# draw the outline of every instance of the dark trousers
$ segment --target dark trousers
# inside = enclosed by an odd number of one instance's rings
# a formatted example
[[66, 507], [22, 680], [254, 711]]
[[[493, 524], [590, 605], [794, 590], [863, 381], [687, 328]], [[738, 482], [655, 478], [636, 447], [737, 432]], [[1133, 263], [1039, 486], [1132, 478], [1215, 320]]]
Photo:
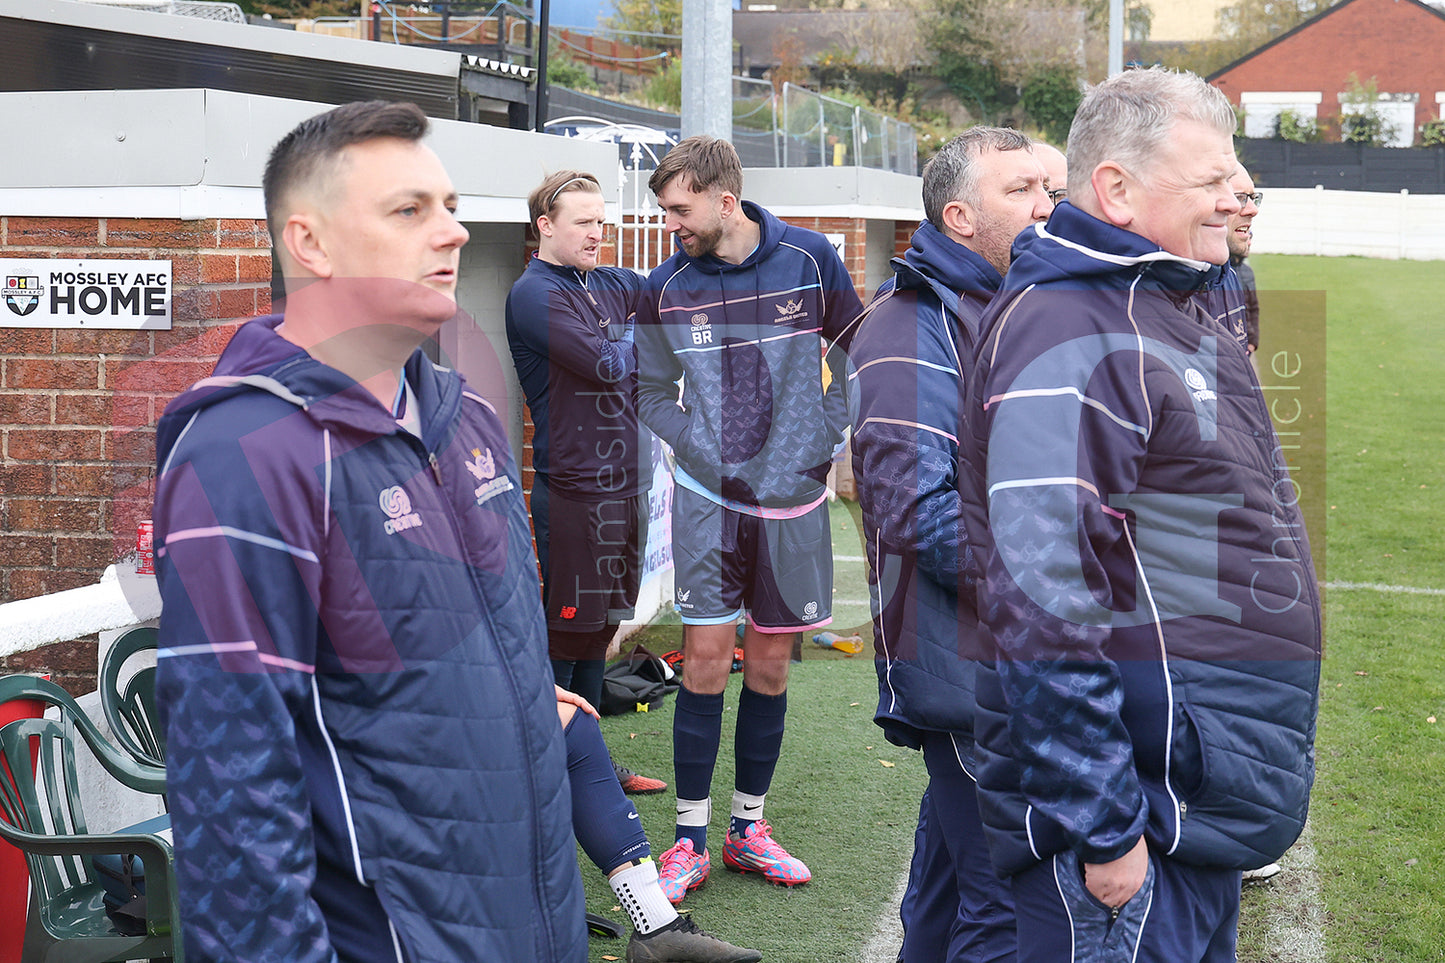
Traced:
[[1084, 888], [1080, 861], [1073, 852], [1064, 852], [1014, 876], [1013, 886], [1018, 922], [1020, 963], [1056, 963], [1061, 960], [1093, 963], [1234, 963], [1241, 876], [1240, 872], [1188, 866], [1150, 850], [1150, 872], [1143, 888], [1120, 911], [1117, 917]]
[[984, 841], [974, 780], [967, 772], [954, 739], [945, 733], [926, 733], [923, 743], [924, 761], [931, 778], [920, 815], [920, 834], [910, 876], [902, 960], [907, 963], [1011, 963], [1015, 953], [1015, 927], [1010, 884], [995, 874]]

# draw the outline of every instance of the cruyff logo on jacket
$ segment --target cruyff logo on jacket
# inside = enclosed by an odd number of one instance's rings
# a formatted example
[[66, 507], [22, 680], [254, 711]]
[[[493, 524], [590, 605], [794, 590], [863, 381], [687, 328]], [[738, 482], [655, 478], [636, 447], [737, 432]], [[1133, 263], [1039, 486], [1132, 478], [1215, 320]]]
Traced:
[[1191, 391], [1197, 403], [1217, 400], [1217, 394], [1208, 388], [1207, 382], [1203, 374], [1191, 366], [1185, 371], [1184, 378], [1185, 383]]
[[422, 526], [423, 521], [419, 514], [413, 512], [410, 498], [401, 486], [392, 486], [381, 491], [379, 497], [380, 507], [387, 517], [383, 525], [386, 534], [391, 535]]
[[691, 321], [692, 328], [691, 333], [692, 341], [694, 345], [712, 344], [712, 332], [709, 318], [706, 313], [697, 313], [692, 316]]
[[470, 453], [473, 460], [466, 462], [467, 471], [481, 484], [474, 490], [475, 503], [479, 506], [500, 494], [513, 489], [513, 484], [508, 476], [497, 477], [496, 461], [491, 449], [473, 448]]

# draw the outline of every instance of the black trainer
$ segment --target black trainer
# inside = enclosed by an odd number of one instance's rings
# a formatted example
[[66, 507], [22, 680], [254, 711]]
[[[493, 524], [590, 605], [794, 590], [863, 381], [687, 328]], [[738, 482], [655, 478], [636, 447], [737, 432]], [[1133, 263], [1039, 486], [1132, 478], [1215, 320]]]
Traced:
[[702, 930], [686, 916], [679, 916], [674, 922], [645, 936], [634, 931], [627, 948], [626, 963], [755, 963], [763, 958], [759, 951], [735, 946]]

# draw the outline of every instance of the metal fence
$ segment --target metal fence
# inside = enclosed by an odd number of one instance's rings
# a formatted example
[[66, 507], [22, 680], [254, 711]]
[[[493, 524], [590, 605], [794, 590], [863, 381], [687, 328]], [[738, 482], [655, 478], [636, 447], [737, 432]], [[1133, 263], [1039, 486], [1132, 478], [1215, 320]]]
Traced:
[[205, 0], [87, 0], [97, 5], [123, 7], [129, 9], [208, 20], [241, 24], [248, 23], [239, 4], [228, 2], [209, 2]]
[[[732, 140], [745, 167], [858, 166], [917, 174], [917, 140], [911, 125], [787, 83], [776, 93], [770, 82], [734, 76]], [[550, 92], [548, 129], [576, 137], [579, 114], [595, 125], [643, 125], [665, 134], [671, 144], [677, 142], [681, 122], [679, 115], [623, 104], [556, 86]], [[625, 146], [627, 138], [615, 138]]]
[[[769, 139], [775, 156], [769, 167], [859, 166], [917, 174], [917, 140], [912, 126], [862, 107], [786, 82], [776, 92], [770, 82], [734, 76], [734, 141], [742, 152], [738, 139]], [[759, 122], [766, 117], [767, 128]]]

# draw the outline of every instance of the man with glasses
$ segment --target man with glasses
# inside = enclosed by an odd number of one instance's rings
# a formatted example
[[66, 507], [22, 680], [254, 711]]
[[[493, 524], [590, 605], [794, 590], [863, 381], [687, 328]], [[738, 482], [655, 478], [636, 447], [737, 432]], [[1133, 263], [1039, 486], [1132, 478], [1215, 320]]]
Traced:
[[1264, 195], [1257, 192], [1248, 172], [1241, 166], [1230, 180], [1230, 185], [1240, 206], [1240, 211], [1229, 218], [1228, 229], [1229, 265], [1237, 277], [1243, 293], [1245, 313], [1246, 351], [1252, 355], [1257, 351], [1259, 343], [1259, 304], [1254, 273], [1246, 261], [1252, 245], [1252, 222], [1258, 211]]
[[890, 742], [921, 750], [931, 779], [921, 807], [916, 848], [903, 910], [905, 962], [1010, 959], [1015, 943], [1011, 896], [988, 864], [971, 769], [973, 662], [977, 621], [968, 574], [972, 555], [963, 531], [956, 439], [961, 384], [979, 336], [979, 318], [1004, 279], [1014, 237], [1052, 212], [1038, 146], [1015, 130], [975, 126], [949, 141], [924, 168], [922, 191], [926, 217], [912, 236], [910, 250], [892, 262], [894, 274], [862, 317], [850, 349], [859, 404], [853, 441], [855, 471], [867, 540], [879, 693], [875, 720]]
[[1035, 142], [1033, 149], [1034, 156], [1043, 166], [1045, 173], [1045, 185], [1050, 201], [1055, 205], [1067, 198], [1067, 159], [1063, 152], [1051, 145], [1041, 142]]

